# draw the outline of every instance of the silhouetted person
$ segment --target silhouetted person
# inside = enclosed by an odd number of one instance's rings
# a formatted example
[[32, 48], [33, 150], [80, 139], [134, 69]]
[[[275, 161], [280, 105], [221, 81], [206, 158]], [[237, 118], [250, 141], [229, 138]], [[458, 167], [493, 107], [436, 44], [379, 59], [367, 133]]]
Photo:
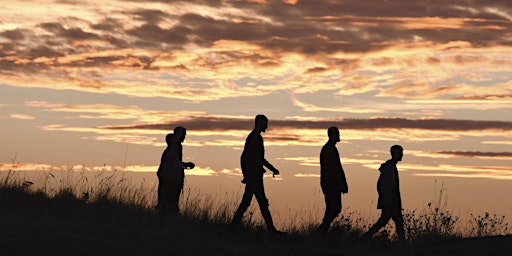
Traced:
[[337, 127], [331, 127], [327, 129], [329, 138], [326, 144], [322, 147], [320, 155], [320, 161], [321, 173], [320, 180], [322, 191], [324, 195], [326, 207], [322, 223], [317, 230], [320, 233], [324, 233], [328, 232], [331, 223], [338, 215], [341, 211], [342, 205], [341, 197], [342, 193], [348, 193], [348, 187], [344, 171], [341, 164], [339, 154], [335, 144], [340, 141], [340, 134]]
[[397, 163], [402, 160], [403, 154], [403, 148], [399, 145], [395, 145], [391, 147], [390, 151], [392, 158], [386, 162], [382, 164], [380, 168], [379, 167], [380, 175], [377, 184], [377, 190], [379, 195], [377, 208], [382, 210], [381, 215], [377, 222], [362, 236], [364, 241], [372, 236], [388, 223], [391, 218], [394, 221], [396, 226], [396, 230], [399, 240], [403, 242], [405, 241], [404, 226], [402, 212], [401, 196], [400, 195], [398, 170], [396, 166]]
[[247, 136], [243, 152], [241, 156], [241, 167], [243, 175], [242, 183], [245, 183], [245, 190], [240, 204], [233, 218], [230, 228], [231, 232], [239, 227], [244, 213], [250, 205], [253, 196], [255, 196], [259, 205], [263, 218], [267, 226], [267, 230], [271, 233], [277, 234], [281, 234], [282, 232], [276, 230], [268, 207], [269, 205], [267, 198], [264, 191], [263, 179], [263, 175], [265, 172], [264, 166], [273, 172], [274, 175], [278, 175], [279, 171], [264, 158], [264, 143], [261, 134], [263, 132], [267, 129], [268, 119], [263, 115], [257, 115], [255, 119], [255, 126], [253, 131]]
[[182, 160], [182, 143], [186, 136], [186, 128], [179, 126], [174, 129], [174, 134], [167, 134], [166, 139], [167, 147], [164, 151], [161, 158], [161, 162], [157, 172], [158, 180], [159, 178], [158, 193], [158, 199], [157, 212], [162, 215], [167, 214], [174, 216], [178, 214], [179, 210], [179, 200], [184, 181], [184, 169], [187, 168], [193, 169], [196, 165], [191, 162], [184, 163]]

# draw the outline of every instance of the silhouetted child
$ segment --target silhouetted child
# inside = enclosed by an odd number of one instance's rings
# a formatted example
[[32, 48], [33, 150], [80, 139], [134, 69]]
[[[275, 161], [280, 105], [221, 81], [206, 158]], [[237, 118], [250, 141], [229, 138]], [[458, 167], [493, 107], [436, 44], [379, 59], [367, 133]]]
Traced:
[[242, 184], [243, 182], [245, 185], [245, 190], [240, 204], [234, 216], [230, 227], [230, 231], [233, 231], [239, 227], [244, 213], [250, 205], [253, 196], [255, 196], [260, 208], [264, 220], [267, 226], [267, 230], [271, 233], [276, 234], [281, 234], [282, 232], [276, 230], [268, 206], [268, 200], [265, 194], [263, 182], [263, 175], [265, 172], [264, 166], [271, 170], [275, 176], [280, 172], [264, 158], [264, 143], [261, 134], [263, 132], [267, 129], [268, 119], [263, 115], [257, 115], [255, 119], [255, 126], [253, 131], [247, 136], [243, 152], [241, 156], [241, 165], [243, 176]]
[[348, 187], [344, 171], [342, 167], [339, 154], [335, 144], [340, 141], [340, 134], [337, 127], [331, 127], [327, 129], [329, 138], [326, 144], [322, 147], [320, 155], [320, 163], [321, 171], [320, 182], [326, 205], [325, 213], [321, 225], [318, 227], [317, 232], [322, 233], [328, 232], [331, 223], [338, 215], [341, 211], [342, 205], [341, 197], [342, 193], [348, 193]]
[[382, 164], [380, 168], [379, 167], [380, 175], [377, 184], [378, 196], [379, 194], [377, 208], [382, 210], [381, 215], [377, 222], [362, 236], [364, 241], [372, 236], [388, 223], [391, 218], [395, 222], [397, 235], [400, 241], [405, 242], [404, 226], [402, 212], [401, 196], [400, 195], [398, 170], [396, 166], [397, 163], [402, 160], [403, 154], [403, 148], [399, 145], [395, 145], [391, 147], [390, 151], [392, 158], [386, 162]]
[[179, 210], [179, 200], [184, 181], [184, 169], [188, 168], [192, 169], [196, 166], [192, 162], [182, 163], [182, 143], [186, 136], [186, 128], [179, 126], [174, 129], [174, 134], [167, 134], [166, 139], [167, 147], [162, 154], [161, 161], [157, 174], [159, 182], [158, 187], [158, 199], [157, 212], [162, 215], [169, 213], [170, 215], [174, 216], [178, 214]]

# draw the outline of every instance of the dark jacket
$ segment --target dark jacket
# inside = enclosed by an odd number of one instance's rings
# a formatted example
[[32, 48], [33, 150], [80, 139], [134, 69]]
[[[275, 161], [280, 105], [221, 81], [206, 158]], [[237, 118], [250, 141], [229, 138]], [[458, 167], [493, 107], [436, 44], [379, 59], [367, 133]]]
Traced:
[[264, 157], [265, 152], [263, 139], [260, 133], [253, 131], [247, 137], [241, 157], [241, 167], [244, 179], [243, 182], [257, 182], [261, 180], [265, 171], [264, 166], [268, 168], [273, 171], [276, 170]]
[[180, 181], [184, 181], [184, 168], [182, 160], [182, 146], [180, 142], [177, 137], [173, 134], [169, 134], [166, 138], [167, 146], [162, 155], [160, 164], [157, 173], [158, 177]]
[[400, 192], [399, 185], [399, 180], [398, 171], [396, 165], [392, 160], [388, 160], [379, 167], [380, 175], [377, 184], [377, 190], [379, 195], [377, 207], [379, 209], [400, 209], [402, 208]]
[[329, 192], [348, 193], [348, 187], [344, 171], [342, 167], [339, 154], [337, 149], [334, 143], [329, 143], [329, 142], [323, 146], [320, 155], [321, 176], [320, 179], [321, 187], [324, 194]]

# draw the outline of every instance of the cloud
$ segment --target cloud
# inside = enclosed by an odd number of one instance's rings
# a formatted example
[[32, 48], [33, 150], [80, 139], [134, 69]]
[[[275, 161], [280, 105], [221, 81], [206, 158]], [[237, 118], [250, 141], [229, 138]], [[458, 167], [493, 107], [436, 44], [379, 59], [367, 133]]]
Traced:
[[96, 34], [92, 33], [83, 31], [81, 28], [72, 28], [66, 29], [62, 24], [58, 23], [41, 23], [40, 27], [58, 37], [66, 39], [75, 41], [78, 40], [95, 40], [101, 38]]
[[[129, 143], [160, 146], [164, 145], [159, 136], [172, 131], [177, 125], [186, 127], [190, 132], [190, 139], [186, 141], [188, 146], [216, 146], [239, 147], [242, 140], [253, 127], [254, 117], [231, 115], [213, 115], [200, 111], [173, 111], [149, 110], [134, 106], [123, 106], [108, 104], [57, 104], [44, 101], [27, 101], [25, 106], [48, 111], [66, 113], [66, 120], [79, 119], [89, 120], [90, 125], [86, 127], [58, 124], [49, 124], [41, 126], [42, 130], [84, 133], [94, 135], [86, 138], [104, 141], [114, 141], [120, 143]], [[410, 141], [452, 141], [457, 140], [462, 136], [471, 136], [476, 137], [491, 136], [508, 137], [512, 136], [512, 123], [505, 121], [462, 120], [437, 118], [421, 119], [399, 118], [348, 118], [342, 119], [320, 118], [311, 118], [296, 116], [283, 119], [274, 119], [270, 116], [269, 126], [271, 131], [266, 136], [267, 145], [280, 146], [296, 145], [309, 146], [321, 146], [325, 139], [325, 130], [332, 125], [341, 128], [343, 140], [368, 140], [377, 139], [387, 141], [405, 140]], [[128, 124], [114, 125], [109, 125], [97, 120], [116, 120]], [[94, 121], [102, 125], [94, 125]]]
[[189, 170], [185, 170], [186, 174], [186, 175], [195, 176], [207, 176], [218, 175], [219, 173], [214, 170], [210, 167], [201, 168], [196, 166], [194, 169]]
[[306, 166], [317, 167], [320, 165], [318, 157], [285, 157], [283, 158], [279, 158], [279, 160], [281, 160], [297, 162], [300, 164], [298, 165]]
[[26, 32], [25, 30], [19, 29], [15, 29], [11, 30], [6, 30], [0, 33], [0, 37], [1, 36], [10, 40], [17, 41], [24, 39], [24, 32]]
[[[463, 103], [467, 102], [496, 103], [512, 102], [511, 98], [512, 88], [500, 84], [493, 86], [487, 86], [484, 90], [481, 86], [471, 85], [460, 85], [462, 84], [453, 85], [439, 86], [435, 87], [424, 83], [418, 84], [406, 84], [393, 87], [378, 94], [379, 97], [392, 97], [412, 99], [437, 99], [440, 103], [444, 100], [451, 102], [456, 102]], [[443, 99], [440, 97], [451, 97], [451, 99]], [[421, 102], [417, 101], [409, 100], [408, 102]]]
[[32, 120], [37, 119], [34, 116], [22, 114], [9, 114], [9, 117], [14, 119], [27, 120]]
[[151, 110], [145, 110], [137, 106], [124, 106], [108, 104], [86, 104], [82, 105], [76, 104], [57, 104], [44, 101], [28, 101], [23, 104], [28, 107], [38, 108], [47, 111], [69, 113], [74, 115], [67, 118], [80, 119], [95, 119], [118, 120], [135, 120], [136, 123], [158, 123], [167, 122], [170, 120], [179, 120], [206, 114], [201, 111], [173, 111]]
[[486, 144], [499, 145], [512, 145], [512, 141], [483, 141], [482, 144]]
[[224, 169], [219, 172], [219, 174], [225, 175], [236, 176], [242, 176], [242, 172], [240, 168], [236, 168], [234, 169]]
[[404, 164], [399, 165], [399, 170], [409, 172], [416, 176], [433, 177], [446, 177], [469, 178], [481, 178], [485, 179], [508, 180], [512, 180], [512, 172], [509, 167], [499, 166], [475, 166], [455, 165], [445, 164], [426, 166], [427, 165]]
[[[112, 166], [113, 165], [90, 166], [80, 165], [82, 164], [74, 165], [55, 165], [36, 163], [0, 163], [0, 171], [10, 171], [8, 170], [17, 171], [78, 171], [122, 171], [145, 172], [156, 172], [158, 170], [158, 166], [146, 165]], [[186, 175], [195, 176], [209, 176], [222, 174], [227, 175], [236, 175], [239, 173], [235, 170], [233, 171], [225, 169], [218, 172], [214, 170], [210, 167], [201, 167], [197, 166], [193, 169], [189, 170], [185, 170]]]
[[[361, 165], [368, 167], [371, 166], [370, 169], [376, 169], [382, 162], [382, 160], [368, 159], [368, 157], [372, 159], [372, 156], [361, 156], [360, 154], [359, 158], [353, 158], [342, 156], [341, 161], [343, 165], [350, 165], [354, 164]], [[315, 167], [318, 169], [320, 165], [318, 155], [313, 157], [288, 157], [278, 158], [278, 160], [282, 160], [295, 162], [303, 166]], [[318, 172], [316, 169], [314, 173]]]
[[[10, 170], [15, 171], [97, 171], [101, 170], [106, 171], [111, 171], [118, 170], [116, 171], [124, 170], [124, 167], [118, 166], [105, 165], [97, 166], [86, 166], [81, 164], [73, 165], [57, 165], [38, 163], [16, 162], [18, 163], [0, 163], [0, 171], [6, 171]], [[134, 170], [148, 168], [153, 168], [151, 167], [132, 166], [134, 167], [126, 167]]]
[[316, 174], [304, 173], [298, 173], [293, 175], [295, 176], [293, 177], [304, 178], [320, 178], [320, 174]]
[[292, 101], [294, 105], [299, 107], [303, 110], [307, 112], [327, 112], [350, 113], [357, 113], [361, 114], [378, 113], [383, 113], [386, 112], [382, 109], [362, 107], [358, 106], [344, 107], [326, 107], [318, 106], [314, 104], [306, 103], [297, 99], [296, 97], [292, 97]]
[[[427, 130], [450, 131], [472, 131], [495, 130], [508, 131], [512, 130], [512, 122], [502, 121], [461, 120], [451, 119], [418, 119], [396, 118], [344, 119], [296, 120], [273, 120], [270, 118], [269, 125], [274, 129], [281, 129], [285, 130], [296, 129], [317, 129], [324, 130], [331, 126], [336, 126], [342, 129], [372, 130], [381, 129], [416, 129]], [[253, 127], [252, 119], [224, 117], [220, 116], [201, 116], [178, 121], [179, 124], [189, 129], [198, 131], [209, 130], [247, 130]], [[169, 130], [171, 124], [135, 124], [137, 125], [119, 126], [110, 126], [102, 127], [106, 129], [118, 130], [131, 129]]]
[[471, 151], [439, 151], [433, 153], [438, 154], [451, 156], [458, 157], [472, 157], [486, 159], [512, 159], [512, 152], [491, 152]]
[[[118, 49], [100, 44], [96, 47], [86, 47], [63, 54], [61, 50], [44, 45], [39, 47], [21, 48], [14, 43], [8, 45], [17, 55], [9, 55], [0, 60], [2, 79], [7, 85], [28, 88], [44, 88], [106, 94], [116, 94], [134, 97], [152, 97], [180, 99], [190, 102], [212, 101], [230, 98], [265, 96], [282, 92], [292, 92], [295, 96], [327, 91], [336, 91], [335, 96], [343, 97], [355, 95], [374, 94], [380, 97], [390, 97], [408, 99], [408, 105], [423, 104], [423, 99], [440, 100], [452, 100], [443, 103], [457, 102], [467, 108], [480, 108], [490, 102], [495, 104], [492, 108], [505, 108], [510, 98], [502, 95], [510, 95], [510, 86], [492, 78], [493, 73], [508, 72], [510, 65], [492, 64], [494, 60], [500, 59], [510, 49], [502, 48], [484, 58], [473, 58], [471, 62], [456, 62], [450, 55], [484, 54], [482, 50], [477, 50], [469, 45], [449, 43], [441, 46], [408, 44], [391, 46], [377, 54], [360, 57], [343, 54], [335, 54], [331, 56], [310, 57], [288, 53], [280, 53], [248, 41], [218, 39], [206, 48], [185, 45], [165, 51], [140, 47]], [[332, 112], [341, 110], [356, 114], [359, 108], [323, 107], [300, 102], [296, 96], [293, 103], [306, 110]], [[462, 47], [450, 49], [446, 56], [436, 58], [439, 62], [426, 64], [420, 73], [415, 67], [430, 59], [445, 47]], [[487, 80], [488, 86], [472, 85], [477, 76]], [[445, 85], [464, 77], [466, 84]], [[140, 35], [147, 40], [154, 36]], [[323, 71], [311, 73], [312, 69], [318, 71], [320, 66]], [[259, 81], [245, 84], [244, 80]], [[476, 98], [481, 106], [474, 106]], [[162, 44], [155, 38], [152, 43]], [[426, 69], [430, 73], [428, 77], [424, 75]], [[152, 30], [142, 29], [147, 33]], [[79, 72], [73, 71], [79, 67]]]
[[[169, 44], [194, 42], [199, 45], [208, 46], [221, 39], [247, 41], [277, 51], [296, 51], [304, 54], [329, 53], [341, 51], [352, 52], [374, 51], [387, 47], [390, 43], [411, 40], [416, 36], [428, 41], [446, 42], [451, 37], [463, 38], [478, 45], [491, 45], [502, 39], [500, 30], [510, 28], [507, 15], [503, 12], [497, 11], [500, 7], [507, 8], [506, 4], [473, 3], [465, 8], [458, 8], [456, 3], [432, 4], [419, 4], [406, 1], [387, 2], [377, 8], [369, 3], [297, 1], [293, 6], [279, 1], [269, 1], [262, 4], [257, 4], [239, 1], [235, 2], [209, 1], [166, 2], [156, 1], [154, 5], [163, 8], [148, 8], [143, 1], [125, 4], [125, 10], [120, 10], [125, 2], [115, 1], [110, 7], [92, 7], [90, 11], [95, 11], [103, 16], [103, 20], [87, 28], [103, 30], [121, 27], [123, 32], [140, 40], [129, 40], [133, 46], [141, 45], [161, 49], [162, 46], [154, 42], [164, 42], [163, 38], [170, 39]], [[65, 27], [56, 22], [43, 22], [40, 26], [48, 32], [65, 39], [89, 39], [106, 38], [107, 34], [89, 32], [79, 27]], [[87, 19], [86, 13], [76, 13], [83, 19]], [[119, 38], [123, 35], [113, 34]], [[483, 32], [487, 36], [479, 36]], [[105, 18], [110, 16], [119, 18]]]

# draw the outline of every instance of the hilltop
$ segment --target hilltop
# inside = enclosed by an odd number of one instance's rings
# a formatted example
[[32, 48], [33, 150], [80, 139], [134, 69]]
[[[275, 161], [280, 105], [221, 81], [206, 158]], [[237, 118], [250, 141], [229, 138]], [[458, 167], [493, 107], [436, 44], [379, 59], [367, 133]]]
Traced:
[[356, 240], [361, 231], [335, 227], [327, 237], [319, 237], [307, 231], [293, 231], [284, 236], [268, 237], [264, 229], [254, 226], [248, 226], [237, 234], [227, 233], [227, 221], [230, 216], [219, 216], [213, 219], [199, 212], [186, 214], [175, 220], [160, 220], [151, 208], [121, 201], [106, 194], [92, 200], [84, 195], [81, 197], [65, 189], [53, 196], [49, 196], [41, 191], [30, 191], [26, 185], [0, 187], [0, 242], [0, 255], [163, 255], [312, 255], [509, 255], [512, 250], [512, 235], [472, 238], [466, 238], [455, 236], [437, 236], [416, 238], [404, 246], [382, 236], [378, 236], [369, 242], [363, 243]]

